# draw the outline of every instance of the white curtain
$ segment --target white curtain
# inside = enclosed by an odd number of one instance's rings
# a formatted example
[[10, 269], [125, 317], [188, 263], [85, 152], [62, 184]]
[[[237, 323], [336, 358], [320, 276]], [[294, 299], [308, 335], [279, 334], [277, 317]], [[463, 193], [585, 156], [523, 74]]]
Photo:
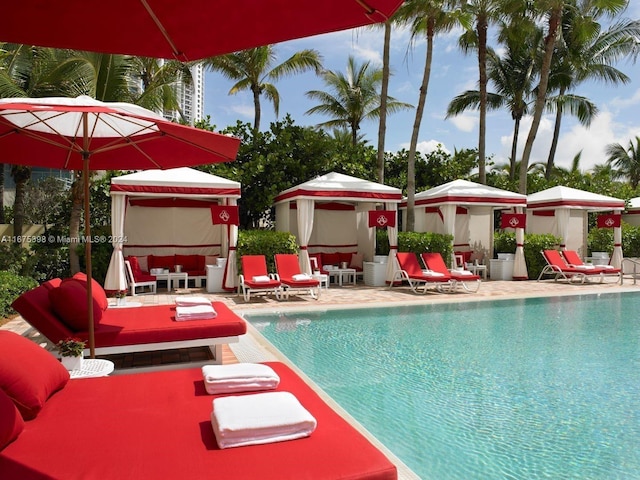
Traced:
[[[388, 257], [386, 277], [386, 281], [391, 284], [395, 271], [399, 269], [399, 265], [397, 265], [398, 235], [398, 218], [396, 218], [396, 226], [394, 227], [387, 226], [387, 231], [390, 248]], [[395, 211], [398, 206], [394, 203], [386, 203], [385, 206], [386, 210], [391, 210]]]
[[570, 230], [570, 209], [566, 208], [558, 208], [555, 212], [555, 218], [557, 223], [558, 235], [562, 238], [561, 242], [560, 249], [565, 250], [568, 243], [569, 234]]
[[[513, 280], [528, 280], [528, 273], [523, 249], [525, 232], [523, 228], [515, 228], [516, 243], [516, 247], [513, 272]], [[516, 213], [521, 214], [523, 213], [523, 207], [516, 207]]]
[[307, 199], [297, 199], [297, 214], [298, 236], [298, 241], [300, 249], [299, 257], [299, 261], [301, 272], [311, 274], [312, 272], [310, 264], [309, 255], [307, 249], [313, 228], [314, 220], [314, 213], [315, 201]]
[[452, 241], [452, 257], [449, 263], [451, 266], [455, 266], [455, 256], [453, 252], [454, 248], [455, 238], [455, 232], [456, 217], [457, 205], [453, 204], [447, 204], [439, 206], [443, 215], [444, 233], [450, 235], [454, 238]]
[[[616, 268], [621, 268], [623, 258], [622, 241], [622, 236], [621, 227], [614, 227], [614, 244], [613, 253], [610, 262], [611, 265]], [[620, 211], [615, 213], [621, 213]]]
[[126, 203], [126, 195], [112, 195], [111, 218], [111, 223], [113, 251], [108, 269], [106, 275], [104, 289], [110, 291], [116, 291], [127, 290], [127, 284], [123, 252], [124, 236], [124, 223]]
[[[236, 261], [236, 251], [238, 236], [238, 225], [227, 225], [228, 241], [228, 251], [225, 274], [225, 278], [223, 288], [227, 290], [235, 290], [238, 275]], [[228, 198], [225, 203], [230, 206], [237, 206], [237, 200], [233, 198]]]

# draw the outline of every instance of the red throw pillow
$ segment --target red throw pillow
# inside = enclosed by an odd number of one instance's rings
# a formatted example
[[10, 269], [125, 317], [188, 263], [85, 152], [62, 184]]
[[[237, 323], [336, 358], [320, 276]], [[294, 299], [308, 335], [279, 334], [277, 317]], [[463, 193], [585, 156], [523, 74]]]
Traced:
[[[92, 296], [94, 300], [103, 311], [107, 309], [109, 304], [106, 293], [101, 285], [92, 277]], [[86, 287], [87, 274], [81, 272], [77, 272], [72, 278], [78, 281]], [[63, 282], [68, 280], [66, 278]]]
[[337, 253], [323, 253], [322, 256], [323, 264], [326, 265], [339, 265], [340, 261], [339, 254]]
[[[11, 399], [22, 415], [25, 420], [35, 418], [44, 405], [47, 399], [54, 393], [64, 387], [69, 379], [69, 373], [53, 355], [32, 341], [13, 332], [7, 331], [0, 331], [0, 387]], [[0, 417], [5, 415], [0, 413]]]
[[196, 255], [195, 269], [199, 271], [205, 270], [206, 269], [205, 256], [203, 255]]
[[173, 270], [175, 265], [175, 255], [161, 256], [153, 255], [149, 255], [148, 258], [149, 268], [160, 268]]
[[197, 270], [197, 262], [196, 255], [183, 255], [175, 254], [175, 265], [181, 265], [183, 271], [192, 271]]
[[351, 259], [349, 265], [350, 268], [363, 269], [363, 254], [356, 253], [352, 253], [354, 254], [351, 254]]
[[9, 396], [0, 388], [0, 450], [17, 438], [24, 428], [24, 421], [19, 411]]
[[[59, 287], [49, 291], [49, 300], [53, 310], [65, 325], [75, 332], [84, 332], [88, 331], [88, 320], [87, 295], [85, 286], [80, 281], [73, 279], [63, 282]], [[97, 325], [101, 318], [103, 311], [98, 304], [93, 298], [93, 308], [94, 324]]]
[[339, 258], [339, 262], [340, 264], [344, 262], [348, 263], [347, 264], [347, 266], [350, 262], [353, 254], [351, 252], [347, 253], [343, 253], [342, 252], [338, 253]]

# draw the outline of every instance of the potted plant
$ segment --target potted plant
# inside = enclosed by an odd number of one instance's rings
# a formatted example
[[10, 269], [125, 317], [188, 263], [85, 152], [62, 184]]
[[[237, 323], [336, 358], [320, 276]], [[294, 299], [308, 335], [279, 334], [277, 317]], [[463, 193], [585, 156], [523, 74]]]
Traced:
[[58, 351], [61, 357], [61, 362], [66, 369], [70, 371], [75, 370], [79, 370], [82, 368], [83, 358], [83, 353], [86, 343], [78, 338], [67, 338], [67, 339], [59, 341], [56, 345]]
[[126, 299], [127, 291], [125, 290], [120, 290], [115, 293], [116, 301], [116, 305], [122, 305], [126, 304]]

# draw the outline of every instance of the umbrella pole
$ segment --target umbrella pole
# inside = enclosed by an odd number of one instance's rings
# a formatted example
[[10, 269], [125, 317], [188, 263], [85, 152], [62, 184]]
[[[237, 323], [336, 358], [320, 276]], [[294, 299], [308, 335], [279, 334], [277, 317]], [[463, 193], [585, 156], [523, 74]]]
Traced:
[[90, 358], [95, 358], [95, 331], [93, 307], [92, 284], [91, 242], [90, 216], [89, 181], [89, 157], [90, 159], [88, 136], [88, 116], [86, 112], [83, 115], [83, 125], [84, 139], [83, 148], [83, 177], [84, 199], [85, 244], [85, 258], [87, 282], [86, 289], [87, 293], [88, 325]]

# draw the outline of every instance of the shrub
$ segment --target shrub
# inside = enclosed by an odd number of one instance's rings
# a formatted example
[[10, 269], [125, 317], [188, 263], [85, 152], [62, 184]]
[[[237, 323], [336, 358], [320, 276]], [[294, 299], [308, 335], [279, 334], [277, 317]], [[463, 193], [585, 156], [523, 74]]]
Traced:
[[445, 262], [449, 263], [453, 252], [452, 247], [453, 237], [450, 235], [427, 232], [399, 232], [398, 237], [398, 251], [403, 252], [412, 252], [418, 255], [427, 252], [439, 252], [442, 256]]
[[243, 230], [239, 232], [237, 248], [238, 273], [242, 273], [240, 260], [243, 255], [265, 255], [267, 264], [267, 268], [269, 272], [275, 272], [275, 264], [274, 255], [280, 253], [298, 253], [298, 247], [296, 241], [296, 237], [288, 232], [280, 232], [268, 230]]
[[22, 276], [32, 276], [34, 266], [36, 262], [36, 259], [33, 252], [28, 248], [24, 248], [18, 243], [0, 243], [0, 271], [7, 271]]
[[514, 232], [509, 232], [500, 230], [494, 232], [494, 243], [493, 248], [494, 254], [494, 258], [497, 258], [497, 253], [515, 253], [516, 247], [516, 241]]
[[[608, 252], [611, 257], [613, 250], [613, 229], [609, 228], [591, 228], [588, 234], [588, 246], [589, 254], [596, 251]], [[622, 237], [623, 253], [625, 257], [640, 257], [640, 226], [634, 226], [622, 221]]]
[[529, 279], [537, 279], [546, 263], [541, 253], [542, 250], [545, 250], [557, 248], [560, 242], [560, 238], [550, 234], [526, 234], [524, 244], [524, 253]]
[[0, 318], [6, 318], [11, 315], [16, 313], [11, 307], [11, 303], [19, 296], [23, 293], [37, 286], [38, 284], [34, 279], [27, 277], [20, 276], [8, 271], [0, 271]]

